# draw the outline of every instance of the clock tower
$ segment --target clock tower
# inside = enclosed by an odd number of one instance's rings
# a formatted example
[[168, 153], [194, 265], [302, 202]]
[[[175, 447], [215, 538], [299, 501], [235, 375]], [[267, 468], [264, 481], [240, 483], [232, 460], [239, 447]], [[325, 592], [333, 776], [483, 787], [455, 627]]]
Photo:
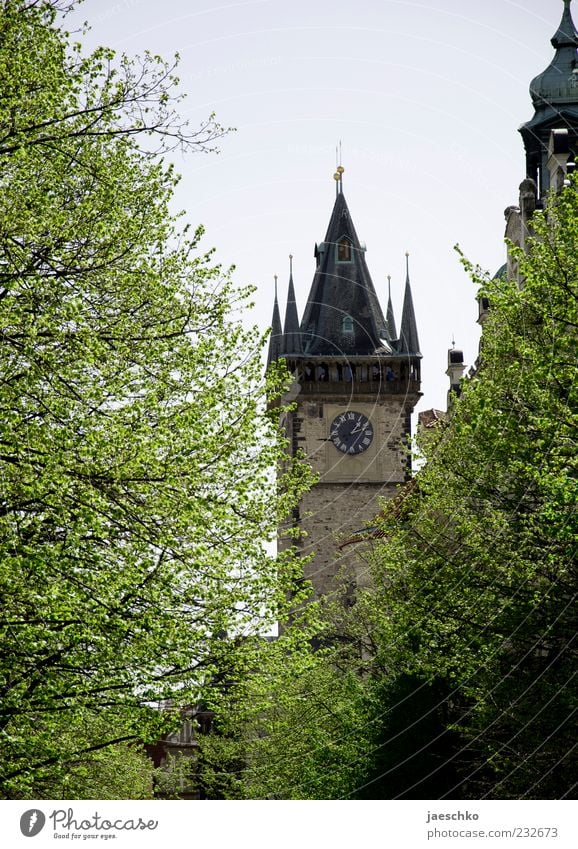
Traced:
[[301, 450], [318, 476], [318, 482], [303, 498], [292, 519], [299, 538], [287, 538], [280, 527], [280, 548], [297, 544], [303, 555], [314, 554], [305, 571], [317, 596], [324, 596], [367, 580], [363, 562], [349, 547], [341, 548], [339, 544], [359, 530], [374, 523], [380, 511], [380, 499], [392, 497], [410, 475], [409, 458], [406, 452], [411, 413], [420, 396], [420, 364], [421, 358], [409, 276], [407, 255], [405, 292], [399, 335], [397, 331], [390, 295], [384, 316], [365, 260], [365, 245], [359, 241], [342, 189], [343, 167], [336, 172], [337, 195], [324, 241], [315, 245], [316, 270], [302, 318], [299, 322], [291, 267], [284, 326], [281, 322], [276, 292], [268, 361], [283, 358], [294, 378], [287, 400], [292, 400], [296, 408], [284, 415], [282, 422], [292, 455]]

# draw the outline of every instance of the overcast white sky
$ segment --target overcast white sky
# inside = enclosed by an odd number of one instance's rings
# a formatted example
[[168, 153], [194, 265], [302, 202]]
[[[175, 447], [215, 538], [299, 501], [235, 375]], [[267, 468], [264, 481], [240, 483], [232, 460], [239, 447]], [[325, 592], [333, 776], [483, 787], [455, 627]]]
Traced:
[[504, 262], [504, 208], [517, 202], [519, 182], [525, 177], [523, 146], [516, 128], [534, 114], [527, 89], [531, 79], [548, 65], [554, 53], [549, 41], [561, 19], [563, 0], [293, 0], [252, 0], [224, 3], [214, 0], [85, 0], [75, 17], [92, 23], [89, 45], [104, 44], [133, 55], [146, 49], [168, 56], [181, 54], [180, 78], [187, 97], [182, 110], [196, 125], [214, 109], [220, 122], [238, 129], [222, 142], [220, 156], [177, 156], [177, 168], [183, 174], [174, 209], [185, 209], [188, 221], [206, 225], [205, 247], [215, 246], [223, 264], [237, 264], [236, 281], [258, 285], [254, 321], [264, 328], [270, 323], [274, 273], [279, 273], [282, 314], [288, 276], [288, 255], [292, 252], [298, 304], [302, 312], [314, 272], [313, 244], [323, 239], [334, 200], [335, 145], [342, 140], [345, 194], [360, 239], [366, 242], [368, 266], [385, 308], [387, 274], [392, 275], [392, 294], [399, 328], [406, 250], [410, 251], [410, 270], [423, 359], [421, 409], [434, 406], [445, 410], [447, 350], [454, 335], [469, 364], [476, 358], [478, 334], [475, 293], [452, 248], [457, 241], [471, 260], [494, 272]]

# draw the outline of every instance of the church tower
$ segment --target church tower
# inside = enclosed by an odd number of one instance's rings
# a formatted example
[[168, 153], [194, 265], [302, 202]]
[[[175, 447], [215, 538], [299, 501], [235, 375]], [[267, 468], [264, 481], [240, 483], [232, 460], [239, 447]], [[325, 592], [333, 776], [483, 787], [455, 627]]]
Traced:
[[[396, 332], [391, 296], [384, 316], [365, 259], [365, 245], [359, 241], [342, 189], [342, 167], [336, 173], [337, 195], [324, 241], [315, 245], [316, 270], [301, 322], [299, 322], [291, 266], [285, 321], [281, 332], [278, 306], [275, 300], [269, 360], [283, 358], [295, 380], [289, 395], [296, 408], [287, 414], [283, 422], [292, 455], [301, 450], [319, 477], [317, 484], [304, 496], [293, 520], [298, 532], [298, 545], [302, 553], [315, 555], [305, 569], [317, 597], [334, 592], [342, 582], [363, 583], [365, 578], [359, 563], [354, 567], [350, 548], [343, 550], [338, 546], [343, 539], [375, 521], [380, 511], [380, 499], [393, 496], [398, 486], [409, 478], [409, 459], [405, 449], [410, 430], [410, 416], [420, 396], [420, 350], [409, 275], [409, 263], [406, 256], [406, 283], [399, 337]], [[295, 544], [295, 540], [284, 540], [281, 528], [279, 546]]]

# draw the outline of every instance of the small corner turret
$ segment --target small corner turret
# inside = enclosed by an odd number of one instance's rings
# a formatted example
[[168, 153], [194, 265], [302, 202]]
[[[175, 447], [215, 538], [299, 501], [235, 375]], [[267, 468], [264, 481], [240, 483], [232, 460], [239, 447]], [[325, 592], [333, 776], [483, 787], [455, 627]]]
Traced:
[[274, 275], [274, 302], [268, 353], [267, 365], [270, 365], [272, 361], [276, 361], [280, 357], [283, 338], [278, 301], [277, 282], [277, 275]]
[[281, 356], [298, 356], [302, 353], [300, 328], [296, 300], [293, 278], [293, 274], [292, 263], [293, 257], [290, 253], [289, 257], [290, 263], [290, 269], [287, 300], [281, 345]]
[[387, 328], [389, 339], [397, 339], [397, 333], [391, 294], [391, 276], [388, 274], [388, 293], [387, 316]]
[[452, 346], [448, 351], [448, 366], [445, 374], [449, 377], [450, 385], [447, 396], [447, 409], [449, 410], [453, 398], [458, 397], [461, 393], [461, 386], [460, 382], [466, 368], [463, 351], [455, 348], [455, 341], [452, 339]]
[[419, 341], [409, 274], [409, 253], [406, 251], [406, 278], [400, 337], [398, 347], [399, 352], [408, 355], [421, 358], [421, 354], [419, 348]]

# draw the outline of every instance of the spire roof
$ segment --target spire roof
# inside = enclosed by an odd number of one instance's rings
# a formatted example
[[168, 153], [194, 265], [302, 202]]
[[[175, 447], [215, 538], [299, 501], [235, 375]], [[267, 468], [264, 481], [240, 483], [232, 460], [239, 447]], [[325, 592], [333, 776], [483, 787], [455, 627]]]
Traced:
[[302, 351], [300, 328], [293, 280], [292, 267], [292, 255], [289, 255], [290, 265], [290, 272], [287, 301], [283, 331], [283, 336], [281, 342], [281, 354], [300, 354]]
[[400, 353], [412, 354], [421, 356], [420, 352], [418, 335], [409, 275], [409, 254], [406, 252], [406, 280], [401, 324], [400, 337], [398, 349]]
[[549, 66], [530, 83], [530, 93], [536, 110], [552, 110], [553, 105], [578, 104], [578, 80], [575, 73], [578, 43], [578, 35], [572, 17], [570, 7], [571, 0], [564, 0], [564, 8], [560, 24], [551, 41], [556, 53]]
[[389, 339], [394, 340], [398, 338], [396, 329], [395, 320], [391, 296], [391, 276], [388, 274], [388, 293], [387, 316], [387, 327]]
[[365, 260], [365, 249], [359, 241], [343, 192], [341, 178], [337, 182], [337, 195], [324, 242], [316, 246], [315, 253], [317, 266], [301, 324], [302, 348], [305, 354], [314, 356], [367, 355], [377, 353], [391, 353], [391, 338]]
[[551, 40], [552, 45], [557, 49], [566, 46], [578, 46], [578, 34], [575, 28], [570, 9], [571, 0], [564, 0], [564, 9], [562, 19], [557, 31]]
[[267, 363], [268, 365], [273, 361], [277, 360], [281, 354], [281, 348], [283, 336], [278, 303], [277, 286], [277, 275], [274, 275], [275, 285], [274, 305], [271, 326], [271, 333], [269, 343], [269, 347]]

